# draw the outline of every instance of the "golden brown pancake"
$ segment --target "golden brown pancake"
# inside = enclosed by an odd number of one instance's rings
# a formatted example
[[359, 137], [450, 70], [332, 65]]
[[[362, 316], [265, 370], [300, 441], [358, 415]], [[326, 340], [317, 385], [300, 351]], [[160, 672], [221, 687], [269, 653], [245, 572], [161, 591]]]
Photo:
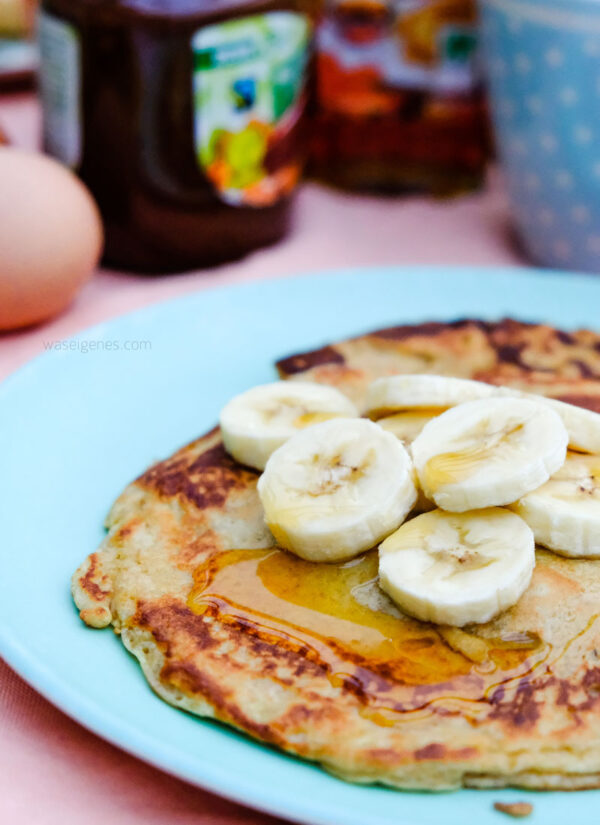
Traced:
[[[216, 718], [268, 743], [308, 759], [349, 780], [437, 790], [467, 786], [566, 789], [600, 787], [600, 561], [572, 560], [539, 549], [532, 584], [517, 605], [491, 622], [458, 630], [426, 624], [404, 616], [378, 588], [375, 550], [344, 564], [313, 564], [278, 549], [265, 526], [256, 488], [257, 473], [236, 463], [224, 452], [217, 429], [152, 467], [124, 491], [107, 518], [108, 535], [99, 550], [89, 556], [73, 577], [73, 594], [83, 620], [94, 627], [112, 626], [139, 661], [153, 690], [169, 702], [198, 715]], [[361, 403], [367, 383], [377, 376], [397, 372], [427, 372], [466, 376], [538, 391], [600, 410], [600, 336], [588, 331], [570, 333], [508, 321], [497, 324], [463, 321], [385, 330], [280, 361], [279, 374], [333, 383]]]
[[546, 325], [535, 325], [506, 319], [498, 323], [470, 320], [391, 327], [329, 346], [283, 359], [277, 365], [281, 377], [317, 381], [334, 385], [351, 397], [360, 405], [368, 383], [378, 377], [398, 373], [428, 373], [471, 378], [493, 384], [513, 386], [523, 390], [547, 395], [600, 412], [600, 336], [588, 330], [565, 332]]

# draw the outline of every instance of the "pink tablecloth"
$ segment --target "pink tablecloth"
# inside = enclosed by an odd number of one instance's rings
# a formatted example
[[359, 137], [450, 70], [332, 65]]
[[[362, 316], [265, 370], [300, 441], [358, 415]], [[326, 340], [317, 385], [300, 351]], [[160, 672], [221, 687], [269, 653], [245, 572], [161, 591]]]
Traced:
[[[366, 264], [515, 264], [524, 263], [510, 241], [506, 205], [498, 181], [494, 179], [486, 192], [446, 203], [423, 198], [387, 199], [348, 196], [312, 184], [305, 186], [299, 196], [294, 233], [285, 241], [233, 265], [156, 280], [100, 270], [65, 314], [42, 327], [14, 334], [0, 335], [0, 380], [41, 351], [47, 342], [59, 340], [96, 322], [172, 296], [227, 283], [285, 276], [310, 270]], [[223, 825], [276, 822], [196, 789], [163, 774], [126, 755], [92, 735], [46, 703], [0, 661], [0, 822], [21, 825], [68, 825], [79, 821], [94, 825], [114, 821], [122, 825]], [[19, 145], [34, 147], [37, 141], [38, 111], [31, 96], [0, 97], [0, 126]]]

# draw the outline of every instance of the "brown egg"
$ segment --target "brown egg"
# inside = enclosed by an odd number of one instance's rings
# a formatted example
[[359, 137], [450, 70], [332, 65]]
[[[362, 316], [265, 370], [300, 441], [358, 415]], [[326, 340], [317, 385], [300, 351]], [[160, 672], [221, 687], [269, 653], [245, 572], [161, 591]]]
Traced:
[[90, 277], [98, 262], [104, 242], [100, 216], [92, 196], [74, 174], [57, 162], [41, 154], [0, 146], [0, 330], [10, 330], [43, 321], [59, 313], [70, 303], [78, 289]]

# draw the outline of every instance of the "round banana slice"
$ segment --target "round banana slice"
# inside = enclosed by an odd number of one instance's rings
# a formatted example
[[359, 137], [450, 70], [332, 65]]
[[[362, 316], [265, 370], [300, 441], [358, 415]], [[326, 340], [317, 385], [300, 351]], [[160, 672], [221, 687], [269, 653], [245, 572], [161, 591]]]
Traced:
[[318, 424], [292, 437], [271, 456], [258, 483], [258, 492], [264, 508], [266, 521], [279, 545], [308, 560], [331, 562], [350, 558], [373, 546], [400, 525], [415, 503], [416, 492], [412, 477], [412, 463], [406, 450], [396, 438], [366, 419], [341, 419]]
[[511, 508], [522, 517], [533, 530], [537, 542], [563, 556], [595, 558], [600, 558], [600, 455], [585, 455], [569, 452], [564, 464], [545, 485], [525, 496]]
[[370, 418], [378, 420], [399, 411], [420, 409], [424, 413], [435, 414], [467, 401], [498, 396], [536, 400], [554, 409], [561, 417], [569, 434], [569, 446], [575, 450], [600, 455], [600, 414], [588, 409], [510, 387], [496, 386], [473, 380], [429, 374], [409, 374], [379, 378], [368, 387], [366, 409]]
[[[443, 407], [438, 409], [432, 408], [421, 409], [417, 408], [411, 409], [376, 419], [377, 424], [394, 435], [408, 448], [429, 421], [441, 414], [447, 407]], [[413, 471], [413, 478], [417, 491], [417, 498], [412, 512], [421, 513], [434, 509], [436, 505], [426, 497], [420, 486], [416, 470]], [[424, 375], [420, 377], [444, 380], [441, 376]], [[411, 378], [416, 376], [397, 376], [401, 378]], [[461, 381], [461, 379], [448, 379], [453, 380]], [[477, 383], [467, 381], [464, 383]], [[385, 381], [389, 379], [380, 379]]]
[[377, 419], [377, 424], [387, 431], [393, 434], [406, 446], [410, 445], [419, 434], [427, 423], [441, 413], [441, 410], [436, 411], [430, 410], [417, 410], [402, 412]]
[[436, 509], [436, 504], [425, 495], [420, 485], [417, 473], [413, 466], [413, 480], [417, 492], [417, 496], [412, 512], [414, 514], [424, 513]]
[[569, 445], [572, 449], [586, 453], [595, 454], [600, 454], [600, 414], [591, 410], [551, 398], [521, 391], [508, 387], [495, 387], [495, 395], [506, 397], [516, 397], [539, 401], [557, 412], [563, 421], [569, 436]]
[[497, 507], [458, 515], [437, 510], [419, 516], [404, 524], [384, 541], [379, 548], [379, 570], [380, 586], [406, 613], [424, 621], [447, 625], [461, 626], [473, 622], [486, 622], [516, 603], [528, 586], [535, 564], [535, 549], [533, 533], [523, 520], [510, 511]]
[[[377, 420], [377, 424], [387, 431], [396, 436], [402, 443], [407, 448], [430, 420], [435, 417], [435, 414], [417, 410], [413, 412], [403, 412]], [[412, 512], [420, 513], [434, 509], [436, 505], [427, 498], [421, 489], [416, 471], [413, 465], [413, 479], [417, 492], [417, 498]]]
[[420, 484], [426, 496], [444, 510], [458, 512], [513, 503], [529, 492], [544, 484], [564, 463], [568, 438], [567, 432], [559, 415], [547, 406], [537, 401], [513, 398], [490, 398], [463, 403], [450, 409], [428, 423], [413, 443], [411, 449]]
[[220, 418], [220, 427], [225, 448], [237, 461], [262, 471], [271, 454], [297, 432], [309, 426], [337, 417], [356, 417], [359, 413], [350, 400], [336, 389], [322, 384], [296, 381], [290, 382], [282, 381], [255, 387], [235, 397], [224, 406]]
[[496, 390], [493, 386], [480, 382], [467, 379], [429, 374], [408, 374], [378, 378], [368, 387], [366, 405], [367, 415], [376, 420], [397, 411], [420, 409], [438, 412], [464, 402], [492, 396]]
[[594, 454], [600, 454], [600, 414], [588, 409], [559, 401], [555, 399], [543, 398], [544, 402], [559, 414], [569, 434], [569, 444], [573, 449]]

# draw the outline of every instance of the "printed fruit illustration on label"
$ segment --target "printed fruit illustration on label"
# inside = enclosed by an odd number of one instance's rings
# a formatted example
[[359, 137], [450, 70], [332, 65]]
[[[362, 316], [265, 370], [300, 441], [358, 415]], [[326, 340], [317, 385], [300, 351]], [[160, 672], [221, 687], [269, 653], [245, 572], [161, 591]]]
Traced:
[[300, 164], [296, 150], [296, 131], [305, 103], [304, 86], [310, 25], [304, 16], [289, 12], [272, 12], [217, 24], [200, 30], [193, 38], [194, 66], [195, 140], [199, 163], [220, 197], [229, 204], [243, 206], [264, 206], [272, 204], [292, 190], [300, 174]]

